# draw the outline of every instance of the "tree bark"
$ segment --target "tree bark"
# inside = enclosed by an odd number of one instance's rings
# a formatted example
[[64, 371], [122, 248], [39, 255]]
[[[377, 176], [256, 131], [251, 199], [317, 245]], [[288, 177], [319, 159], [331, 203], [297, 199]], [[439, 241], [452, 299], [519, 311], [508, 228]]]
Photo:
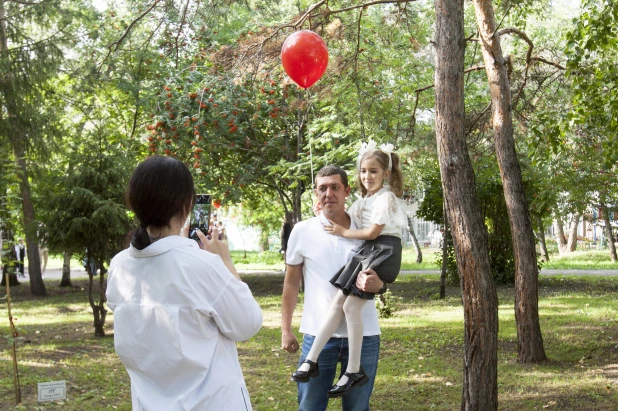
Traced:
[[408, 216], [408, 226], [409, 232], [412, 238], [415, 249], [417, 254], [416, 263], [420, 264], [421, 262], [422, 264], [422, 252], [413, 228], [412, 221]]
[[540, 249], [541, 257], [542, 261], [547, 262], [550, 258], [547, 249], [545, 235], [545, 231], [542, 219], [539, 214], [535, 214], [535, 219], [537, 223], [538, 229], [538, 234]]
[[567, 241], [566, 237], [564, 233], [564, 223], [561, 218], [557, 217], [556, 218], [554, 223], [556, 228], [556, 241], [558, 246], [559, 254], [561, 255], [567, 252]]
[[[88, 263], [86, 264], [86, 268], [89, 278], [89, 285], [88, 292], [89, 302], [93, 312], [94, 322], [93, 320], [94, 332], [94, 337], [105, 337], [105, 332], [104, 327], [107, 311], [105, 307], [106, 297], [105, 295], [106, 291], [106, 287], [105, 276], [106, 270], [104, 269], [101, 261], [97, 261], [96, 267], [100, 267], [99, 280], [98, 299], [95, 303], [93, 292], [94, 278], [94, 272], [92, 272], [92, 264]], [[86, 261], [92, 261], [87, 254]]]
[[63, 262], [62, 277], [61, 281], [59, 285], [61, 287], [70, 287], [72, 286], [70, 274], [70, 262], [72, 255], [70, 252], [66, 251], [63, 254]]
[[535, 239], [524, 190], [523, 180], [514, 143], [510, 86], [506, 64], [502, 51], [492, 4], [491, 0], [473, 0], [476, 16], [482, 53], [488, 78], [492, 105], [492, 117], [494, 136], [494, 145], [498, 162], [510, 224], [513, 247], [515, 271], [515, 315], [518, 338], [518, 362], [523, 363], [541, 362], [547, 358], [544, 349], [538, 314], [538, 272]]
[[[8, 120], [8, 128], [7, 132], [17, 165], [17, 171], [22, 202], [23, 222], [26, 235], [26, 241], [31, 294], [36, 295], [46, 295], [46, 289], [42, 279], [38, 242], [35, 225], [35, 215], [31, 197], [26, 161], [25, 136], [17, 131], [21, 129], [19, 122], [20, 113], [16, 103], [16, 95], [11, 74], [0, 81], [0, 92], [4, 97], [6, 113]], [[0, 59], [10, 59], [7, 39], [4, 1], [0, 1]]]
[[435, 40], [436, 46], [435, 90], [436, 94], [436, 135], [441, 178], [448, 218], [453, 236], [462, 292], [462, 299], [464, 310], [464, 372], [461, 410], [497, 410], [497, 343], [498, 319], [497, 296], [492, 277], [489, 261], [487, 231], [482, 219], [476, 194], [474, 173], [466, 145], [464, 125], [465, 121], [463, 75], [465, 41], [463, 26], [463, 0], [435, 0], [436, 24]]
[[577, 244], [577, 231], [581, 215], [582, 214], [577, 214], [573, 215], [569, 231], [569, 235], [566, 246], [566, 252], [570, 253], [576, 250]]
[[605, 235], [608, 240], [608, 244], [609, 248], [611, 261], [615, 263], [618, 262], [618, 260], [616, 252], [616, 248], [614, 242], [612, 228], [610, 222], [609, 211], [605, 204], [606, 203], [601, 203], [599, 208], [602, 214], [602, 216], [605, 226], [604, 231]]

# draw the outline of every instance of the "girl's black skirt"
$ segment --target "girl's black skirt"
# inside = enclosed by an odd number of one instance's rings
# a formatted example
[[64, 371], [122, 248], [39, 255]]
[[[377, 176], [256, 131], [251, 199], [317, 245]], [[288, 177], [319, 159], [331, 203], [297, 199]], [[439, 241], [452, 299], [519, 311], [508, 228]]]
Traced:
[[394, 236], [382, 235], [373, 240], [366, 241], [362, 249], [343, 267], [331, 278], [330, 282], [336, 287], [342, 290], [345, 295], [353, 295], [365, 299], [370, 300], [374, 298], [375, 294], [362, 291], [356, 287], [356, 280], [359, 273], [369, 268], [373, 269], [384, 283], [390, 283], [394, 282], [400, 271], [402, 255], [402, 242], [401, 238]]

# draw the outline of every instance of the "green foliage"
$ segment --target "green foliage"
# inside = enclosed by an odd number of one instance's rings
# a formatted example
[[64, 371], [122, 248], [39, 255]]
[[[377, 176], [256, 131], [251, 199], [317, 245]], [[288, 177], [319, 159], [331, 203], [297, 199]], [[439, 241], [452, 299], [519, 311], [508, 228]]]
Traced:
[[607, 167], [614, 165], [618, 162], [618, 140], [614, 137], [618, 131], [618, 119], [613, 115], [618, 109], [618, 90], [615, 86], [618, 82], [616, 70], [607, 69], [613, 67], [618, 56], [618, 4], [612, 0], [596, 1], [587, 0], [582, 3], [583, 12], [576, 21], [573, 30], [567, 34], [567, 75], [573, 83], [573, 108], [569, 115], [569, 123], [572, 128], [582, 129], [590, 134], [598, 134], [603, 136], [599, 149]]
[[[460, 285], [460, 278], [458, 272], [457, 264], [452, 236], [449, 232], [445, 232], [445, 237], [442, 241], [446, 241], [447, 250], [446, 251], [446, 279], [448, 284], [455, 285]], [[443, 250], [441, 249], [435, 252], [435, 257], [436, 263], [440, 269], [442, 269], [443, 261]]]
[[104, 141], [86, 141], [82, 147], [77, 148], [69, 156], [69, 162], [63, 172], [51, 176], [44, 196], [46, 201], [40, 205], [42, 213], [41, 219], [47, 229], [49, 250], [54, 253], [69, 251], [80, 257], [89, 257], [101, 263], [110, 261], [113, 256], [124, 247], [123, 241], [131, 225], [131, 220], [124, 205], [124, 194], [130, 171], [128, 154], [125, 148], [117, 144], [111, 144]]
[[383, 294], [376, 295], [375, 300], [376, 308], [381, 319], [382, 318], [390, 318], [397, 309], [397, 304], [393, 295], [391, 291], [387, 289]]

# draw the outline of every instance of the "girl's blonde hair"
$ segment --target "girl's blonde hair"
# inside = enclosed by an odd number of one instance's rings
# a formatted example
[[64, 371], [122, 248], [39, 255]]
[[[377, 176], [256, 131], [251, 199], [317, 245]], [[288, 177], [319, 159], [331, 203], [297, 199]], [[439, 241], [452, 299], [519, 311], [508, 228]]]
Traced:
[[[397, 197], [401, 197], [403, 193], [403, 174], [400, 167], [400, 160], [398, 155], [394, 152], [390, 154], [391, 158], [392, 168], [388, 182], [391, 190]], [[376, 159], [383, 170], [388, 171], [389, 161], [389, 155], [381, 150], [377, 149], [365, 153], [357, 165], [361, 166], [362, 162], [368, 159]], [[356, 183], [360, 189], [363, 197], [367, 195], [367, 191], [362, 183], [360, 175], [360, 168], [357, 172]]]

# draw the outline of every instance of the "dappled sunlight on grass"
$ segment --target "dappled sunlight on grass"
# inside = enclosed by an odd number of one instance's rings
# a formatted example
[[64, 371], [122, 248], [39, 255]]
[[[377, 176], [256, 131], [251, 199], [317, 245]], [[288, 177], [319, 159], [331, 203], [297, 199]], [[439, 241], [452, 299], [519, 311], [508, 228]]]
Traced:
[[[549, 404], [548, 409], [579, 410], [614, 410], [618, 400], [618, 300], [612, 292], [618, 285], [617, 279], [576, 279], [544, 280], [539, 304], [543, 336], [549, 361], [534, 365], [517, 364], [517, 339], [514, 319], [512, 286], [498, 286], [500, 327], [498, 345], [499, 409], [514, 411], [540, 409]], [[461, 397], [463, 357], [463, 312], [457, 286], [448, 286], [446, 300], [435, 299], [439, 288], [438, 276], [400, 276], [391, 288], [396, 304], [393, 317], [380, 320], [382, 332], [379, 368], [370, 409], [378, 411], [395, 411], [454, 410], [459, 408]], [[29, 342], [18, 347], [26, 410], [36, 407], [36, 382], [67, 379], [69, 400], [62, 408], [72, 410], [130, 409], [130, 381], [113, 349], [113, 337], [100, 339], [93, 337], [92, 318], [86, 295], [82, 292], [51, 289], [52, 296], [34, 300], [24, 289], [15, 306], [18, 327]], [[296, 410], [296, 384], [289, 381], [290, 374], [296, 367], [300, 353], [290, 354], [281, 349], [280, 310], [283, 276], [244, 276], [263, 310], [264, 326], [254, 338], [237, 344], [241, 362], [254, 410]], [[12, 395], [11, 376], [0, 373], [0, 402]], [[10, 369], [10, 352], [5, 342], [0, 353], [0, 369]], [[297, 336], [303, 300], [302, 294], [292, 323]], [[330, 402], [329, 411], [341, 410], [341, 400]], [[109, 311], [106, 332], [111, 335], [113, 316]], [[0, 316], [6, 317], [6, 309], [0, 305]], [[0, 332], [8, 333], [7, 326], [0, 326]]]

